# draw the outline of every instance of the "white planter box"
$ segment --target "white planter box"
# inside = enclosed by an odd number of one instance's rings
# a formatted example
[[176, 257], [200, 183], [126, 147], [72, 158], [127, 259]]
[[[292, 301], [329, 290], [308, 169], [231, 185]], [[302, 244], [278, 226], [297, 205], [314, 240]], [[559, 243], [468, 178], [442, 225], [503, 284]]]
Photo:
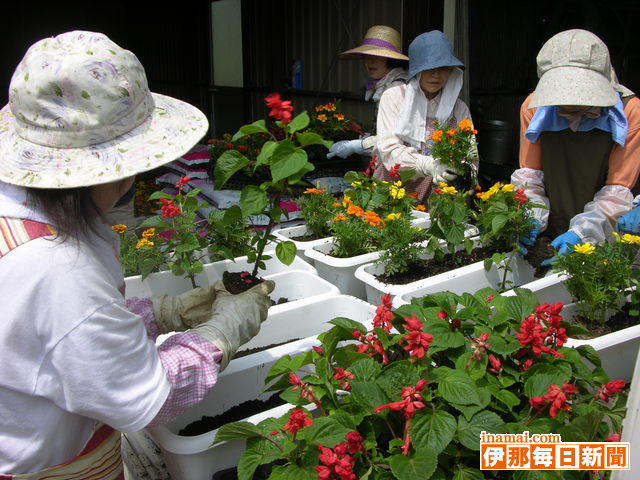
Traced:
[[[488, 271], [484, 269], [484, 262], [481, 261], [455, 269], [404, 285], [382, 284], [373, 275], [383, 272], [383, 265], [365, 265], [357, 275], [368, 287], [367, 298], [372, 300], [379, 299], [384, 293], [391, 293], [393, 297], [393, 306], [396, 308], [402, 305], [410, 303], [412, 298], [439, 292], [448, 291], [458, 294], [469, 292], [474, 292], [482, 288], [489, 287], [497, 289], [502, 281], [504, 270], [498, 268], [494, 264]], [[523, 258], [517, 253], [510, 266], [511, 271], [507, 273], [507, 284], [519, 286], [530, 283], [534, 278], [534, 268]]]
[[[140, 275], [125, 278], [126, 292], [126, 298], [137, 297], [143, 298], [162, 293], [178, 294], [186, 292], [192, 288], [190, 280], [181, 276], [175, 276], [169, 271], [150, 274], [143, 282]], [[247, 262], [247, 256], [242, 256], [233, 260], [222, 260], [204, 265], [204, 271], [196, 276], [196, 283], [200, 286], [210, 285], [221, 279], [224, 271], [236, 272], [241, 271], [251, 271], [254, 265]], [[267, 252], [272, 258], [266, 261], [266, 269], [258, 273], [263, 277], [289, 270], [306, 271], [313, 274], [317, 274], [316, 269], [304, 260], [298, 257], [288, 266], [279, 261], [275, 255], [275, 250]]]
[[296, 226], [274, 229], [272, 232], [275, 237], [282, 241], [291, 241], [296, 245], [297, 251], [297, 255], [302, 259], [307, 261], [313, 265], [313, 261], [309, 259], [305, 259], [304, 252], [306, 250], [330, 241], [332, 237], [326, 237], [319, 239], [306, 241], [290, 240], [293, 238], [302, 236], [309, 232], [306, 225], [298, 225]]
[[[248, 400], [268, 398], [272, 393], [263, 394], [266, 375], [273, 364], [284, 355], [297, 355], [310, 350], [313, 345], [318, 345], [317, 335], [331, 327], [327, 322], [336, 317], [346, 317], [360, 322], [369, 327], [375, 314], [375, 307], [361, 300], [348, 296], [340, 295], [321, 300], [315, 299], [282, 305], [283, 309], [269, 317], [263, 325], [259, 334], [241, 349], [246, 349], [275, 344], [292, 337], [302, 339], [232, 360], [226, 370], [221, 374], [215, 387], [201, 403], [193, 407], [168, 424], [151, 428], [148, 431], [160, 448], [172, 478], [184, 480], [197, 480], [210, 479], [215, 472], [235, 466], [244, 448], [244, 441], [227, 442], [211, 447], [215, 431], [192, 437], [177, 436], [180, 430], [203, 416], [215, 416]], [[256, 415], [247, 420], [257, 423], [268, 416]], [[279, 416], [292, 407], [284, 405]], [[285, 331], [287, 338], [282, 337]]]

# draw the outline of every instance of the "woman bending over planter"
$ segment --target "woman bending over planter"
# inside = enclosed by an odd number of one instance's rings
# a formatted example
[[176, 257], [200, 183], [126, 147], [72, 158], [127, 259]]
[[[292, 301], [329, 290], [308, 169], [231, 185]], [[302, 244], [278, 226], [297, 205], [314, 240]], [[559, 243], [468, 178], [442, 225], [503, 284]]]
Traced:
[[[124, 478], [120, 452], [120, 432], [132, 432], [170, 420], [205, 397], [239, 346], [255, 336], [267, 314], [273, 282], [267, 282], [234, 297], [218, 285], [197, 289], [180, 296], [124, 300], [125, 283], [118, 258], [118, 236], [103, 217], [130, 188], [137, 173], [152, 170], [186, 153], [207, 131], [206, 117], [191, 105], [149, 91], [144, 70], [136, 57], [99, 33], [76, 31], [35, 42], [20, 62], [11, 80], [9, 105], [0, 111], [0, 296], [4, 318], [0, 326], [0, 360], [5, 367], [0, 374], [0, 478], [62, 478], [111, 480]], [[161, 333], [179, 331], [157, 348], [153, 340]]]
[[[418, 193], [418, 203], [423, 203], [430, 192], [432, 180], [439, 182], [452, 182], [460, 172], [454, 172], [431, 155], [431, 135], [436, 129], [436, 124], [447, 124], [453, 128], [466, 118], [470, 124], [471, 117], [468, 107], [458, 96], [463, 84], [463, 63], [454, 56], [451, 44], [442, 32], [436, 30], [420, 34], [409, 46], [409, 83], [389, 88], [382, 96], [378, 113], [377, 128], [377, 148], [381, 162], [376, 169], [374, 178], [389, 180], [389, 172], [398, 164], [402, 170], [415, 170], [417, 177], [406, 183], [408, 191]], [[477, 165], [477, 156], [466, 160]]]

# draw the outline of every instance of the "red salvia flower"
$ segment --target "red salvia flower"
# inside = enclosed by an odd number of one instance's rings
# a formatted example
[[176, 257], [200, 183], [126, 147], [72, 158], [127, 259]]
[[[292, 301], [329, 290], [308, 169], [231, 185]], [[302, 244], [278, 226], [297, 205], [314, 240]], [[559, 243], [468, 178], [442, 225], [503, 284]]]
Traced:
[[269, 116], [273, 117], [275, 121], [280, 121], [284, 126], [292, 121], [292, 114], [293, 108], [290, 101], [283, 101], [279, 93], [273, 93], [265, 97], [266, 106], [270, 109]]
[[559, 357], [564, 357], [554, 348], [562, 347], [567, 340], [566, 330], [560, 327], [562, 318], [559, 314], [562, 308], [562, 303], [550, 304], [547, 303], [537, 306], [534, 313], [530, 315], [521, 322], [520, 331], [516, 334], [516, 338], [520, 341], [521, 346], [530, 348], [534, 355], [538, 357], [544, 353], [547, 353]]
[[336, 372], [332, 377], [340, 382], [340, 387], [344, 390], [350, 390], [350, 382], [356, 378], [354, 374], [339, 367], [335, 367]]
[[404, 350], [409, 351], [411, 357], [416, 357], [421, 360], [425, 355], [430, 345], [433, 340], [433, 336], [422, 331], [424, 327], [423, 323], [413, 313], [410, 317], [406, 317], [404, 327], [410, 332], [403, 336], [403, 341], [408, 343], [404, 348]]
[[311, 426], [313, 422], [311, 418], [308, 416], [308, 412], [301, 409], [293, 409], [290, 413], [289, 420], [285, 424], [283, 428], [287, 431], [293, 435], [295, 435], [297, 431], [303, 428]]
[[525, 193], [524, 194], [524, 189], [520, 188], [515, 191], [514, 198], [517, 201], [519, 205], [522, 205], [528, 201], [528, 199]]
[[369, 162], [367, 169], [363, 172], [365, 176], [370, 177], [372, 176], [375, 170], [377, 165], [376, 161], [377, 159], [377, 155], [373, 155], [370, 161]]
[[610, 398], [614, 396], [624, 388], [626, 383], [622, 380], [614, 380], [602, 385], [595, 396], [600, 399], [604, 402], [608, 402]]
[[501, 361], [496, 357], [492, 354], [491, 353], [488, 357], [490, 367], [486, 370], [492, 373], [498, 374], [501, 370]]
[[185, 186], [192, 180], [191, 177], [183, 175], [182, 175], [176, 184], [176, 188], [177, 188], [180, 190]]
[[350, 453], [352, 455], [359, 451], [364, 451], [365, 448], [363, 443], [363, 439], [361, 435], [355, 431], [347, 433], [346, 437], [349, 455]]
[[389, 177], [398, 179], [400, 176], [399, 172], [400, 168], [401, 165], [398, 163], [393, 166], [393, 167], [389, 172]]
[[318, 474], [318, 479], [323, 480], [355, 480], [356, 476], [353, 472], [353, 467], [355, 463], [355, 458], [349, 455], [345, 454], [346, 450], [346, 444], [340, 444], [335, 446], [333, 450], [318, 444], [320, 452], [318, 459], [322, 465], [318, 465], [314, 468]]
[[374, 332], [372, 332], [367, 335], [362, 334], [359, 330], [354, 330], [352, 333], [353, 337], [363, 343], [357, 346], [358, 353], [364, 353], [372, 357], [378, 353], [382, 358], [382, 363], [386, 365], [389, 363], [388, 355]]
[[393, 318], [393, 314], [391, 310], [392, 306], [391, 294], [386, 294], [381, 298], [381, 302], [376, 309], [376, 314], [373, 320], [373, 324], [374, 328], [382, 328], [386, 333], [390, 333], [393, 326], [391, 322]]
[[542, 408], [547, 405], [550, 405], [549, 414], [550, 418], [555, 418], [560, 410], [569, 411], [571, 407], [568, 395], [578, 393], [577, 388], [565, 381], [561, 387], [553, 384], [548, 387], [548, 393], [539, 397], [532, 397], [530, 400], [530, 404], [533, 408], [538, 409]]
[[179, 216], [181, 212], [180, 208], [176, 205], [174, 201], [165, 198], [161, 198], [160, 201], [162, 203], [161, 212], [161, 216], [164, 218]]

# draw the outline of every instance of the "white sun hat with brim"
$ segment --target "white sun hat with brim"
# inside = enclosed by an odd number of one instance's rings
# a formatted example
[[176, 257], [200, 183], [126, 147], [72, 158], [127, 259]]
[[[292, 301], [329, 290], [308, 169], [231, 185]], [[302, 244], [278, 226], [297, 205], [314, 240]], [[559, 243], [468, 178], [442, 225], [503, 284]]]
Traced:
[[73, 31], [38, 41], [30, 47], [13, 74], [9, 92], [9, 104], [0, 111], [0, 181], [15, 185], [36, 188], [72, 188], [113, 182], [159, 167], [180, 157], [192, 148], [208, 131], [208, 120], [202, 112], [188, 103], [166, 96], [150, 92], [143, 66], [133, 53], [120, 47], [102, 33]]
[[528, 108], [547, 106], [570, 105], [607, 107], [615, 105], [621, 99], [615, 88], [612, 76], [612, 70], [608, 48], [600, 38], [587, 30], [573, 29], [558, 33], [544, 44], [537, 57], [537, 69], [539, 80]]

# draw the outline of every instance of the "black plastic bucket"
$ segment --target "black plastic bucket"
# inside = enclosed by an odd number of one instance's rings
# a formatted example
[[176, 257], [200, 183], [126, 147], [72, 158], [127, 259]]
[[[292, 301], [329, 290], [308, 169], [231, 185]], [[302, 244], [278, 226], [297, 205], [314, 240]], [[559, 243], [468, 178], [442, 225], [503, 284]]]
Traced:
[[478, 143], [478, 149], [481, 160], [488, 163], [503, 165], [513, 165], [517, 164], [518, 149], [518, 126], [511, 122], [500, 120], [485, 120], [479, 124], [477, 137]]

